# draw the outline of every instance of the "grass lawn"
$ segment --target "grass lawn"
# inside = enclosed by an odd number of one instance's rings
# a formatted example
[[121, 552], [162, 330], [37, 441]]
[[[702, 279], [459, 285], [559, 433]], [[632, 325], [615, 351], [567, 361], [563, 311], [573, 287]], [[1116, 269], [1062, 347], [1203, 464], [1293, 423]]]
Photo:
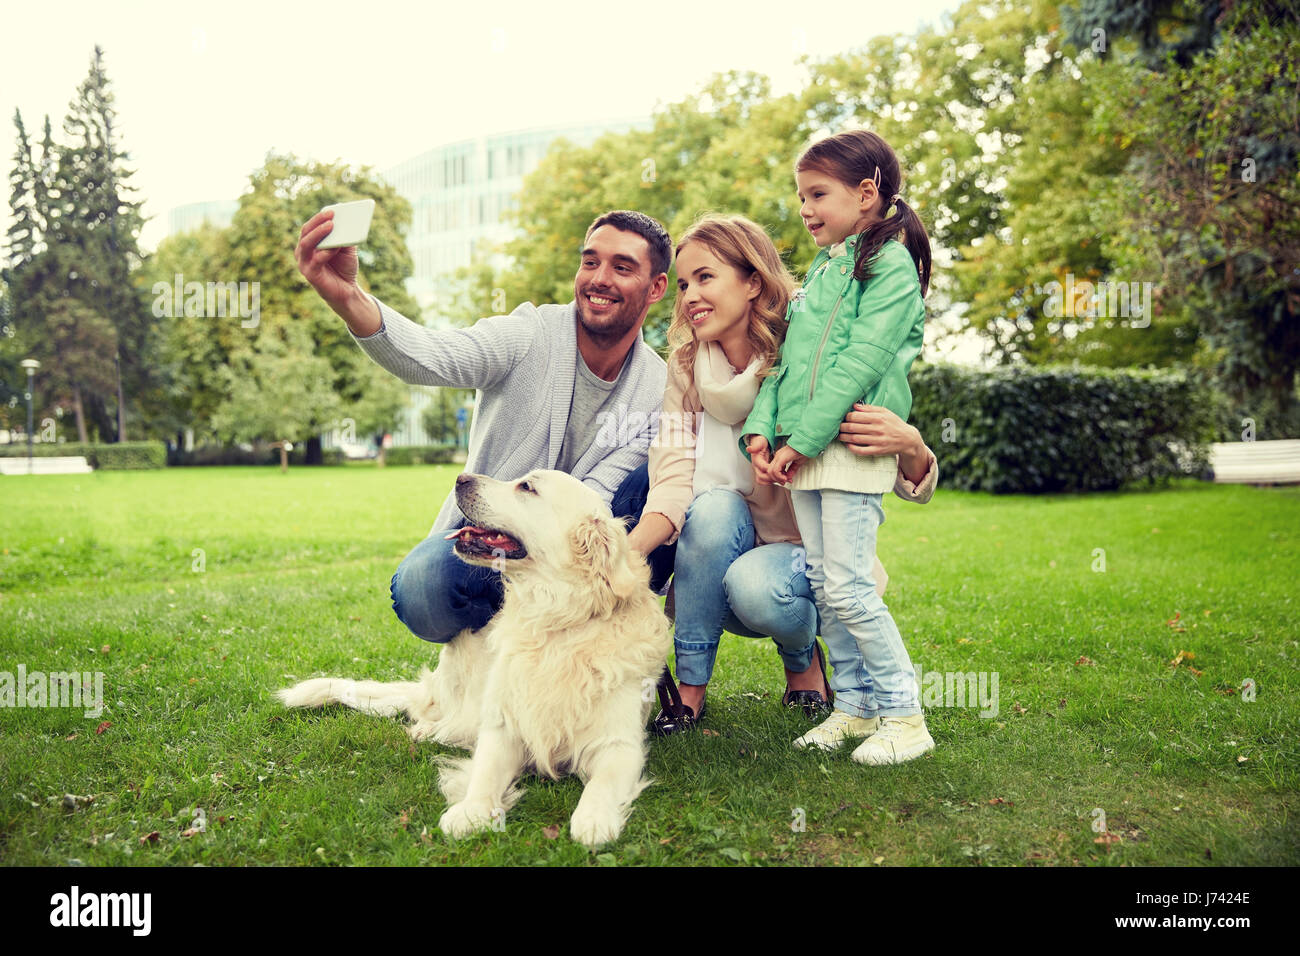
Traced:
[[[396, 468], [221, 468], [0, 479], [0, 671], [103, 672], [105, 712], [96, 718], [72, 708], [0, 708], [0, 861], [12, 864], [706, 864], [747, 863], [848, 864], [1215, 865], [1300, 863], [1297, 759], [1300, 490], [1179, 484], [1167, 490], [1081, 496], [1001, 497], [942, 491], [925, 507], [889, 500], [880, 554], [892, 577], [887, 600], [922, 671], [997, 674], [998, 714], [981, 719], [977, 706], [930, 706], [926, 716], [938, 749], [900, 768], [862, 768], [841, 754], [796, 753], [789, 743], [808, 726], [800, 714], [781, 712], [782, 671], [772, 643], [724, 636], [702, 733], [653, 742], [648, 767], [657, 782], [638, 799], [621, 840], [595, 855], [567, 839], [567, 821], [581, 793], [578, 781], [532, 782], [501, 830], [450, 844], [436, 828], [444, 803], [436, 787], [435, 744], [411, 745], [400, 723], [347, 711], [284, 711], [273, 690], [314, 674], [405, 680], [436, 659], [436, 649], [412, 636], [392, 614], [387, 584], [400, 559], [427, 533], [457, 466]], [[185, 837], [199, 807], [207, 830]], [[94, 797], [65, 808], [64, 794]]]

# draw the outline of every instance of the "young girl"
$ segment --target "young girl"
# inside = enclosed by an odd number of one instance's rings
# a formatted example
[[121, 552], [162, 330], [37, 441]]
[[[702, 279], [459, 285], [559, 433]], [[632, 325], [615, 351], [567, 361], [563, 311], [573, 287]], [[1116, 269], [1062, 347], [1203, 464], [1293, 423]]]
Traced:
[[934, 747], [919, 706], [914, 671], [895, 622], [875, 589], [874, 573], [876, 531], [884, 519], [880, 497], [895, 484], [897, 456], [856, 457], [835, 440], [842, 417], [859, 401], [886, 407], [905, 420], [912, 404], [907, 375], [921, 348], [931, 259], [929, 239], [917, 215], [900, 197], [901, 173], [894, 151], [876, 134], [856, 129], [817, 142], [799, 157], [795, 170], [802, 219], [820, 250], [788, 310], [789, 325], [777, 371], [765, 381], [742, 431], [757, 483], [790, 484], [795, 515], [807, 555], [807, 575], [815, 596], [834, 673], [835, 712], [794, 744], [832, 748], [845, 739], [867, 737], [851, 755], [862, 764], [890, 764], [912, 759]]

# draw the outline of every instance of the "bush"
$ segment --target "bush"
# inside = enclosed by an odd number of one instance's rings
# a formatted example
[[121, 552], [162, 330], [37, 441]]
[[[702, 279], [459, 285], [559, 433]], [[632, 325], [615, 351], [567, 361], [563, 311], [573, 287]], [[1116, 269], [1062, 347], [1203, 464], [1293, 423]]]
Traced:
[[430, 445], [426, 446], [404, 446], [387, 449], [385, 453], [385, 465], [432, 464], [443, 464], [452, 462], [454, 454], [459, 446], [453, 445]]
[[917, 365], [910, 378], [914, 400], [911, 418], [939, 459], [942, 482], [948, 487], [1004, 493], [1109, 490], [1140, 480], [1153, 482], [1177, 475], [1203, 473], [1207, 467], [1208, 442], [1217, 438], [1217, 401], [1182, 373], [1067, 367], [1002, 367], [986, 370], [944, 365]]
[[[163, 468], [167, 463], [167, 451], [164, 443], [156, 441], [143, 441], [106, 444], [85, 444], [78, 442], [44, 443], [33, 443], [32, 452], [34, 457], [82, 456], [96, 470], [133, 470]], [[0, 446], [0, 457], [27, 457], [27, 446], [25, 442]]]
[[[250, 450], [245, 450], [239, 447], [214, 444], [202, 444], [189, 451], [172, 449], [168, 457], [168, 464], [180, 466], [219, 466], [242, 465], [260, 466], [280, 464], [280, 449], [259, 445]], [[288, 456], [289, 465], [304, 465], [307, 442], [295, 443]], [[322, 465], [340, 465], [344, 461], [341, 449], [322, 449]]]

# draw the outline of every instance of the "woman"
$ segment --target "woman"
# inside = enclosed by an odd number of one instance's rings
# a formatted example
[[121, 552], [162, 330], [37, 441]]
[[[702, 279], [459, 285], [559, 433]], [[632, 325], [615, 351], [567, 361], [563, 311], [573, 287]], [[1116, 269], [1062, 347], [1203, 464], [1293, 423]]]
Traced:
[[[691, 728], [702, 713], [721, 631], [774, 639], [784, 664], [787, 688], [782, 703], [803, 706], [810, 716], [829, 706], [831, 695], [817, 633], [817, 614], [806, 578], [788, 491], [779, 486], [754, 484], [748, 462], [739, 450], [738, 431], [752, 406], [761, 379], [771, 374], [785, 330], [786, 306], [795, 284], [763, 229], [743, 217], [705, 216], [676, 245], [678, 289], [669, 336], [672, 352], [659, 434], [650, 452], [650, 490], [640, 523], [631, 533], [632, 544], [645, 554], [662, 543], [677, 541], [675, 584], [676, 624], [675, 649], [681, 704], [666, 702], [653, 727], [663, 735]], [[897, 493], [910, 500], [927, 501], [937, 480], [937, 464], [917, 431], [886, 410], [863, 408], [847, 415], [840, 437], [858, 454], [899, 454]], [[733, 574], [728, 572], [742, 556], [748, 560]], [[876, 579], [884, 586], [884, 570], [878, 567]], [[810, 667], [815, 653], [820, 667]]]

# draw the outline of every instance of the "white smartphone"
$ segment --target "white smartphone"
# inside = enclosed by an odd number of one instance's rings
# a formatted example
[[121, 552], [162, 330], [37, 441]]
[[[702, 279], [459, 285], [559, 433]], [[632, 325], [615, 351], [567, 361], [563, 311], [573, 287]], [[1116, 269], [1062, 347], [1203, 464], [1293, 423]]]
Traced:
[[321, 211], [334, 210], [333, 229], [318, 245], [319, 250], [360, 245], [367, 237], [375, 206], [374, 199], [361, 200], [335, 204], [324, 207]]

